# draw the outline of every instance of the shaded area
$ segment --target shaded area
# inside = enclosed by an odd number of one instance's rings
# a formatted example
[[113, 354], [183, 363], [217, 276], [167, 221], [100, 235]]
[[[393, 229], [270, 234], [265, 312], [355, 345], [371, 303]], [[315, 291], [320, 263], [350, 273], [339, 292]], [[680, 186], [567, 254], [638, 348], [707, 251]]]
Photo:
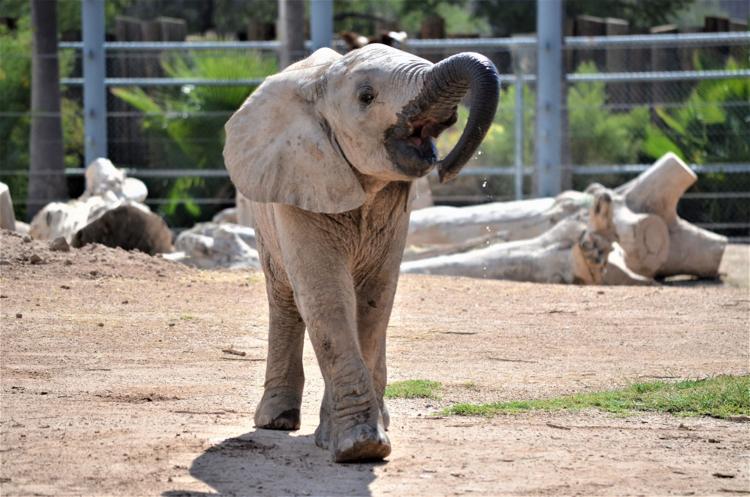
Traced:
[[349, 464], [333, 464], [330, 453], [315, 446], [313, 435], [295, 436], [283, 431], [257, 430], [237, 437], [227, 439], [210, 447], [194, 460], [189, 470], [190, 475], [212, 487], [217, 493], [176, 490], [165, 491], [162, 497], [201, 497], [205, 496], [288, 495], [365, 496], [372, 495], [369, 486], [375, 480], [374, 467], [385, 463]]

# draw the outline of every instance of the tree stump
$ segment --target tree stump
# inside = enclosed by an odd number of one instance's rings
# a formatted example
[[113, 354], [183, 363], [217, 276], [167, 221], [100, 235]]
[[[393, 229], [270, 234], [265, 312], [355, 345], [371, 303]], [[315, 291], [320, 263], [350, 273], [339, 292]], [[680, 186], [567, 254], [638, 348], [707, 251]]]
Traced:
[[659, 277], [686, 274], [710, 278], [718, 276], [718, 270], [727, 242], [727, 238], [698, 227], [678, 217], [676, 209], [677, 203], [686, 190], [696, 182], [697, 176], [682, 160], [672, 153], [667, 153], [650, 168], [632, 181], [615, 190], [622, 195], [628, 207], [636, 213], [645, 213], [657, 215], [666, 223], [670, 240], [667, 258], [654, 274]]

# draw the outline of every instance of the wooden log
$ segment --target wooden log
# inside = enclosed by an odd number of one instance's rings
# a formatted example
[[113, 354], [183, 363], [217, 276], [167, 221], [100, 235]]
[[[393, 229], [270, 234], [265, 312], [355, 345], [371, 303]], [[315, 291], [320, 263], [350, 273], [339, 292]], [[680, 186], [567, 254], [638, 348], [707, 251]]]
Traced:
[[508, 202], [499, 202], [459, 208], [455, 207], [441, 206], [414, 211], [411, 215], [407, 245], [460, 245], [469, 240], [495, 236], [510, 241], [536, 237], [554, 226], [561, 220], [589, 207], [592, 201], [591, 195], [578, 192], [565, 192], [556, 198], [545, 198]]
[[588, 216], [570, 216], [557, 223], [553, 228], [534, 238], [496, 244], [464, 253], [447, 255], [403, 263], [401, 267], [402, 272], [429, 274], [456, 275], [482, 278], [505, 279], [546, 283], [563, 283], [596, 284], [603, 282], [603, 272], [614, 236], [614, 228], [612, 224], [612, 199], [605, 193], [597, 194]]
[[607, 264], [604, 271], [602, 284], [607, 285], [647, 286], [658, 284], [655, 280], [638, 274], [630, 269], [625, 260], [626, 254], [623, 249], [618, 243], [614, 243], [612, 251], [609, 254]]
[[563, 219], [586, 209], [592, 204], [595, 193], [606, 192], [613, 200], [613, 219], [618, 238], [626, 253], [626, 262], [631, 270], [651, 278], [667, 259], [669, 247], [669, 237], [666, 225], [657, 215], [634, 213], [627, 207], [622, 197], [598, 184], [593, 184], [584, 192], [565, 192], [554, 199], [550, 198], [489, 204], [461, 208], [449, 207], [437, 207], [413, 213], [409, 230], [407, 259], [414, 259], [441, 254], [463, 252], [488, 241], [494, 243], [499, 240], [510, 241], [533, 238], [542, 234]]
[[681, 274], [687, 274], [705, 278], [714, 278], [718, 276], [718, 270], [728, 241], [726, 237], [701, 228], [679, 218], [669, 227], [670, 245], [670, 251], [666, 262], [656, 273], [656, 277], [664, 277]]
[[631, 181], [615, 189], [616, 192], [624, 195], [627, 206], [635, 212], [657, 214], [669, 225], [677, 219], [676, 207], [679, 200], [686, 190], [696, 182], [697, 176], [680, 158], [670, 152], [661, 157], [647, 170]]
[[401, 261], [411, 261], [452, 254], [483, 248], [496, 243], [500, 243], [508, 241], [501, 235], [491, 233], [487, 235], [477, 238], [470, 239], [456, 244], [446, 245], [447, 244], [422, 246], [412, 245], [406, 247]]
[[591, 184], [586, 190], [587, 193], [607, 192], [613, 198], [613, 220], [619, 244], [623, 250], [623, 262], [631, 271], [649, 278], [653, 277], [667, 260], [669, 253], [670, 241], [669, 232], [666, 224], [662, 218], [654, 214], [635, 213], [627, 206], [624, 198], [599, 184]]
[[656, 272], [656, 276], [665, 277], [680, 274], [686, 274], [710, 278], [716, 277], [727, 242], [727, 238], [700, 228], [680, 219], [677, 214], [676, 207], [680, 197], [698, 178], [679, 157], [671, 152], [663, 156], [650, 168], [632, 181], [620, 187], [617, 191], [622, 194], [628, 207], [635, 212], [655, 214], [664, 220], [667, 226], [670, 239], [668, 256], [664, 264]]

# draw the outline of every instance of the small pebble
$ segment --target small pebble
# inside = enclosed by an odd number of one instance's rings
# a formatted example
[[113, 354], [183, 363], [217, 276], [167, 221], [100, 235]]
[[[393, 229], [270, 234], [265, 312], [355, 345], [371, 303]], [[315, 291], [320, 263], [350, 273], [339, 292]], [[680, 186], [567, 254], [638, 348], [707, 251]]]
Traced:
[[64, 265], [68, 266], [73, 265], [73, 263], [70, 259], [64, 261]]
[[16, 313], [16, 318], [21, 319], [23, 317], [22, 313]]
[[24, 235], [22, 239], [23, 242], [25, 243], [29, 243], [33, 240], [32, 239], [29, 235]]
[[38, 255], [36, 254], [32, 254], [29, 259], [30, 263], [35, 265], [40, 264], [41, 264], [44, 262], [42, 258]]
[[65, 237], [61, 236], [56, 238], [49, 243], [49, 249], [52, 251], [57, 251], [68, 252], [70, 251], [70, 247]]
[[103, 327], [104, 325], [105, 324], [101, 322], [99, 323], [98, 324], [99, 327]]

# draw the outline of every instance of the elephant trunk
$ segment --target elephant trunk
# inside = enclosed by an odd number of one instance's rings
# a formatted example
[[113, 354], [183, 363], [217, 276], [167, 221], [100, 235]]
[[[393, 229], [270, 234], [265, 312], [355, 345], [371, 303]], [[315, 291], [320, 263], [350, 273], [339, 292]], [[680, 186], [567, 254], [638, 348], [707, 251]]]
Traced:
[[466, 125], [458, 142], [448, 155], [437, 164], [440, 181], [445, 182], [453, 179], [472, 156], [489, 130], [496, 111], [499, 95], [499, 78], [496, 68], [490, 60], [481, 54], [467, 52], [454, 55], [434, 65], [427, 76], [423, 89], [418, 97], [425, 117], [436, 116], [443, 116], [453, 111], [468, 90], [470, 94], [469, 117]]

